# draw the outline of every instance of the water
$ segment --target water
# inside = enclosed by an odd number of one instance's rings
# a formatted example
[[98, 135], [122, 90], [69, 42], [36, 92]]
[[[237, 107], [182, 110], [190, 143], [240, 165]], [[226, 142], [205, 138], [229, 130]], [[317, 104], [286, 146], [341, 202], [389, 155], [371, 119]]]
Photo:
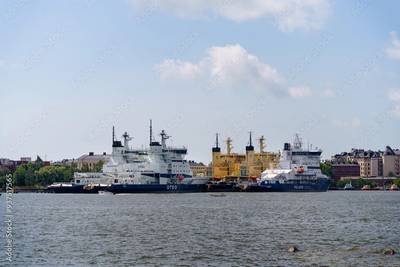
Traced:
[[[14, 266], [176, 266], [366, 266], [400, 266], [400, 255], [384, 256], [381, 249], [391, 247], [400, 252], [400, 192], [329, 192], [322, 193], [227, 193], [223, 198], [210, 194], [157, 194], [104, 196], [94, 195], [18, 194], [14, 194]], [[289, 253], [286, 249], [291, 245], [296, 245], [301, 252]], [[1, 198], [1, 218], [4, 218], [4, 194]], [[5, 265], [4, 250], [1, 250], [0, 266]]]

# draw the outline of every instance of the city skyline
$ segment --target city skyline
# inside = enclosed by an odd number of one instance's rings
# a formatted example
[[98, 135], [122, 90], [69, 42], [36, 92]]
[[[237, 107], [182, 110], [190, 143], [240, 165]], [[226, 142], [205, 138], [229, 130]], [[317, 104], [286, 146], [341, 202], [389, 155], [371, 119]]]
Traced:
[[214, 144], [216, 132], [221, 134], [221, 141], [229, 137], [233, 138], [234, 152], [243, 153], [248, 140], [248, 131], [253, 131], [254, 140], [263, 134], [267, 138], [267, 151], [277, 151], [298, 132], [305, 142], [324, 149], [323, 158], [354, 148], [384, 150], [387, 145], [399, 149], [400, 115], [400, 25], [395, 12], [400, 6], [396, 1], [385, 1], [381, 3], [336, 1], [250, 1], [228, 1], [221, 4], [211, 1], [147, 1], [133, 0], [111, 2], [77, 1], [5, 2], [0, 15], [0, 31], [4, 40], [0, 45], [0, 103], [3, 109], [0, 116], [0, 157], [15, 159], [24, 156], [39, 156], [54, 160], [77, 157], [90, 151], [98, 153], [111, 151], [111, 127], [115, 125], [119, 136], [127, 130], [134, 138], [133, 145], [137, 147], [148, 144], [148, 120], [153, 119], [155, 134], [164, 129], [172, 136], [171, 144], [188, 146], [188, 158], [207, 163], [211, 160], [211, 148]]

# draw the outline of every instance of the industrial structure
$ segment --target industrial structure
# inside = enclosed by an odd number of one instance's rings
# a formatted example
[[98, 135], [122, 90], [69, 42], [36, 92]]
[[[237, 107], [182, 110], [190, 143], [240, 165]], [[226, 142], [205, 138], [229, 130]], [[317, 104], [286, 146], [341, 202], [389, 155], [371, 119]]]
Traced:
[[268, 168], [276, 168], [279, 162], [280, 155], [277, 153], [263, 151], [266, 147], [264, 135], [258, 139], [259, 145], [259, 152], [255, 151], [252, 140], [252, 134], [250, 131], [249, 139], [249, 143], [245, 148], [245, 154], [233, 153], [232, 139], [228, 137], [226, 141], [226, 153], [221, 153], [221, 149], [219, 145], [219, 136], [217, 133], [215, 145], [212, 149], [212, 177], [219, 180], [246, 179], [250, 178], [253, 179], [260, 176], [263, 171]]

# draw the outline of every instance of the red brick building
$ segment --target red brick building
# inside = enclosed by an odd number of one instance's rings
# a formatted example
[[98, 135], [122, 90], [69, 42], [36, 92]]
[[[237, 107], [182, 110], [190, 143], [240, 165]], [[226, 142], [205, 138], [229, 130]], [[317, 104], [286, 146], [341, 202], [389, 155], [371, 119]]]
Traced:
[[339, 180], [343, 177], [360, 177], [360, 166], [357, 164], [349, 164], [343, 163], [345, 164], [333, 164], [332, 167], [332, 178], [334, 181], [338, 181]]

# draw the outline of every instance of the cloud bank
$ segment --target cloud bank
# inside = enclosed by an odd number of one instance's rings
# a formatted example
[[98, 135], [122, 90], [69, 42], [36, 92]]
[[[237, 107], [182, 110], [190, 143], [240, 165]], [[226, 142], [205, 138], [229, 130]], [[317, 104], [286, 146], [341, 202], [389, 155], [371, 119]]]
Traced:
[[205, 83], [205, 86], [210, 87], [239, 88], [250, 88], [258, 90], [266, 90], [278, 92], [283, 90], [285, 80], [281, 74], [273, 67], [263, 62], [257, 57], [251, 54], [241, 46], [237, 45], [228, 45], [220, 47], [215, 46], [207, 50], [205, 57], [196, 63], [181, 61], [182, 60], [166, 59], [155, 67], [159, 74], [162, 80], [172, 80], [195, 81], [201, 83]]
[[207, 50], [204, 57], [197, 62], [184, 61], [177, 59], [166, 59], [159, 64], [155, 65], [155, 69], [158, 73], [162, 81], [183, 82], [192, 82], [205, 89], [215, 89], [219, 88], [252, 90], [269, 92], [277, 96], [288, 96], [294, 98], [305, 98], [313, 96], [318, 97], [330, 98], [335, 96], [335, 92], [331, 89], [327, 89], [323, 91], [317, 91], [303, 85], [291, 86], [289, 87], [285, 78], [277, 69], [250, 53], [238, 44], [233, 45], [219, 46], [212, 47]]
[[297, 87], [293, 87], [289, 88], [289, 95], [294, 98], [299, 98], [308, 97], [312, 95], [312, 92], [310, 88], [302, 86], [295, 86]]
[[330, 14], [331, 5], [329, 0], [127, 0], [136, 8], [140, 8], [146, 10], [161, 10], [185, 18], [206, 18], [212, 16], [216, 16], [238, 22], [266, 17], [272, 18], [279, 28], [283, 31], [291, 31], [297, 29], [312, 30], [319, 29]]
[[400, 40], [398, 37], [396, 32], [391, 32], [390, 35], [390, 43], [388, 47], [387, 47], [385, 51], [388, 58], [396, 60], [400, 60]]
[[388, 96], [389, 100], [395, 103], [395, 105], [393, 109], [392, 107], [391, 114], [395, 117], [400, 118], [400, 89], [393, 89], [389, 91]]

